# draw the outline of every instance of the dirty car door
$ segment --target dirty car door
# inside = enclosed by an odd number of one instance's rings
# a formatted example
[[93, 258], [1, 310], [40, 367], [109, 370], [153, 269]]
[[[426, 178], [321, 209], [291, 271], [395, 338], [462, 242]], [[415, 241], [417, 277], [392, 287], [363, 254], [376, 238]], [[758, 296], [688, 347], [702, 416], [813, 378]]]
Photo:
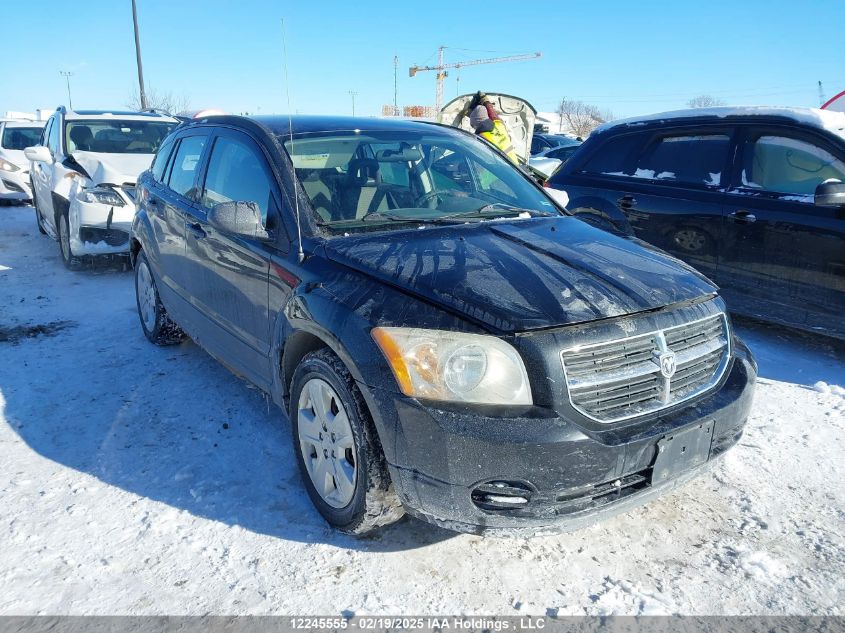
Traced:
[[277, 214], [279, 196], [272, 173], [260, 148], [247, 135], [231, 130], [220, 130], [215, 137], [207, 163], [200, 205], [189, 213], [187, 228], [187, 256], [191, 265], [199, 271], [199, 281], [194, 292], [194, 300], [209, 322], [203, 345], [237, 372], [259, 386], [270, 388], [272, 381], [270, 367], [271, 327], [268, 305], [269, 259], [266, 243], [256, 239], [224, 232], [210, 225], [207, 218], [208, 211], [216, 204], [229, 201], [255, 202], [260, 208], [266, 225], [268, 216], [273, 217]]

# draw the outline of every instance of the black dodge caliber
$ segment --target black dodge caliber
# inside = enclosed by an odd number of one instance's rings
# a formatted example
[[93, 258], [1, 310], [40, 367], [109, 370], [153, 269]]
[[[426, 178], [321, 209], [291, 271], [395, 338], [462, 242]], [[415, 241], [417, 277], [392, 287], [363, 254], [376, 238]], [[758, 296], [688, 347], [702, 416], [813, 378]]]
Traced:
[[540, 187], [483, 140], [455, 129], [422, 122], [339, 118], [225, 117], [196, 120], [178, 127], [163, 144], [150, 170], [140, 177], [132, 241], [139, 317], [145, 335], [157, 345], [178, 342], [186, 334], [234, 372], [260, 387], [288, 412], [295, 452], [307, 492], [324, 519], [342, 531], [359, 534], [398, 519], [404, 512], [460, 532], [538, 532], [575, 528], [649, 500], [692, 476], [738, 441], [749, 412], [757, 368], [747, 349], [734, 335], [716, 286], [690, 267], [631, 238], [613, 236], [571, 217]]

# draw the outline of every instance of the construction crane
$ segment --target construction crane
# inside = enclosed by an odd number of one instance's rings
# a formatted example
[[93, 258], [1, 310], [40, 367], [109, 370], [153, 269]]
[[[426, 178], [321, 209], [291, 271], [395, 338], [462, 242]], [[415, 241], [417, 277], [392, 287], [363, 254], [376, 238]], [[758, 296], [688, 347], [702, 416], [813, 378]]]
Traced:
[[436, 109], [439, 114], [442, 107], [443, 95], [443, 88], [444, 80], [448, 74], [445, 70], [451, 68], [458, 69], [467, 66], [496, 63], [527, 60], [541, 57], [542, 53], [538, 52], [531, 54], [526, 54], [502, 57], [472, 60], [447, 64], [444, 63], [444, 51], [446, 47], [442, 46], [438, 48], [438, 62], [436, 66], [411, 66], [409, 69], [409, 77], [414, 77], [418, 72], [429, 71], [436, 71]]

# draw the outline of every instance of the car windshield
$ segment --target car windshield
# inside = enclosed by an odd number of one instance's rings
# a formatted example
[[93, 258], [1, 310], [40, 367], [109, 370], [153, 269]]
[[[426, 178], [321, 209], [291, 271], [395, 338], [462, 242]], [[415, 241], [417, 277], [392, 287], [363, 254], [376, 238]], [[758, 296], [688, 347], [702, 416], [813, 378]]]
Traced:
[[6, 126], [0, 140], [0, 147], [11, 150], [23, 150], [28, 147], [34, 146], [39, 144], [42, 131], [42, 127], [25, 127], [13, 126], [15, 127]]
[[478, 139], [458, 134], [426, 134], [414, 131], [352, 131], [303, 134], [283, 142], [291, 158], [298, 178], [321, 224], [346, 231], [379, 223], [402, 221], [422, 223], [480, 221], [498, 217], [559, 213], [550, 200], [515, 167]]
[[104, 119], [74, 120], [66, 122], [65, 131], [65, 140], [68, 153], [76, 151], [86, 151], [102, 153], [141, 154], [154, 154], [163, 140], [175, 126], [177, 122], [136, 120]]

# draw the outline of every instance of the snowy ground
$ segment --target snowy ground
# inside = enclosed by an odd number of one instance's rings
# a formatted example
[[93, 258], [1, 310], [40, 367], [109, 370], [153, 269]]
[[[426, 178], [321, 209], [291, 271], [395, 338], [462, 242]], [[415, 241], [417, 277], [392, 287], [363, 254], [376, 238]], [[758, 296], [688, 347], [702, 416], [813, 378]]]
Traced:
[[62, 267], [56, 243], [38, 234], [31, 208], [0, 208], [0, 614], [93, 614], [400, 613], [601, 614], [606, 613], [845, 614], [845, 351], [843, 343], [743, 322], [739, 328], [760, 362], [761, 379], [746, 436], [712, 473], [643, 508], [574, 534], [528, 540], [487, 539], [451, 533], [408, 519], [369, 540], [359, 541], [331, 532], [312, 508], [300, 485], [283, 414], [191, 343], [164, 349], [148, 345], [137, 322], [131, 274], [119, 271], [69, 273]]

